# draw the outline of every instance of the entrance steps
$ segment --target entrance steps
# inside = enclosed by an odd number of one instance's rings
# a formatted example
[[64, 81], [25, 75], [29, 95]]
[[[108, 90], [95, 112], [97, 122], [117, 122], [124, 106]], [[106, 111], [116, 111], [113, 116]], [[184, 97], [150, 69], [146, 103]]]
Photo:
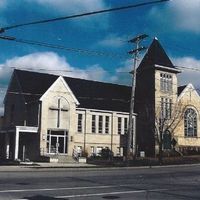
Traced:
[[59, 155], [58, 158], [58, 162], [61, 163], [77, 163], [77, 161], [71, 156], [65, 156]]
[[77, 163], [77, 162], [72, 156], [66, 155], [50, 155], [49, 158], [49, 162], [62, 163]]

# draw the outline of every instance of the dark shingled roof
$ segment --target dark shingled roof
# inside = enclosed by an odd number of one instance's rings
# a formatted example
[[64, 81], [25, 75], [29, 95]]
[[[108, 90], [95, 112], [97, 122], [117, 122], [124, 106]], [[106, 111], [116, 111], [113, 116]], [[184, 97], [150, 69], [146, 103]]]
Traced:
[[171, 61], [167, 55], [165, 51], [157, 39], [154, 39], [149, 48], [148, 49], [148, 50], [141, 62], [138, 69], [141, 68], [146, 68], [151, 67], [156, 64], [159, 65], [167, 67], [174, 68], [174, 66]]
[[[104, 110], [116, 111], [127, 112], [129, 111], [129, 102], [131, 95], [131, 87], [127, 86], [120, 85], [100, 82], [81, 79], [76, 78], [64, 77], [65, 80], [79, 102], [81, 108], [97, 109]], [[25, 101], [27, 102], [36, 101], [40, 99], [40, 98], [48, 89], [55, 81], [59, 77], [56, 75], [54, 75], [29, 71], [19, 70], [15, 70], [14, 72], [17, 77], [21, 87], [23, 93], [25, 93]]]
[[186, 87], [188, 86], [186, 85], [182, 85], [184, 86], [179, 86], [178, 89], [178, 97], [180, 95], [185, 88]]

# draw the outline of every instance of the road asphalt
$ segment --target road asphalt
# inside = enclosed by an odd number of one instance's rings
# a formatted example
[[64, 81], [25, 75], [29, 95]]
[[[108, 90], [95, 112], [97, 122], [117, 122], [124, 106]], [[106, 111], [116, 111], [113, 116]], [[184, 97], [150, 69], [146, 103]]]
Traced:
[[3, 167], [14, 171], [0, 171], [0, 200], [74, 200], [98, 200], [109, 199], [132, 200], [200, 200], [200, 165], [159, 166], [153, 167], [129, 167], [101, 168], [88, 166], [77, 168], [77, 166], [69, 168], [64, 167], [58, 168], [59, 163], [55, 163], [53, 168], [49, 163], [49, 167], [42, 165], [45, 167], [27, 166], [5, 166]]

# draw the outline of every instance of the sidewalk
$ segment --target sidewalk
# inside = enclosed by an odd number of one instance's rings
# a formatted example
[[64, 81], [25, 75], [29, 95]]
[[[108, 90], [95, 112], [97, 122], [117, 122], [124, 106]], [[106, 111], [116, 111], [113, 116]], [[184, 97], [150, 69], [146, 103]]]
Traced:
[[33, 163], [31, 166], [29, 163], [21, 163], [21, 165], [23, 165], [27, 167], [42, 168], [73, 168], [88, 167], [92, 167], [96, 166], [96, 165], [84, 163], [77, 163], [79, 162], [75, 163], [51, 163], [39, 162], [35, 162], [37, 163]]
[[0, 166], [0, 172], [9, 171], [27, 171], [39, 169], [53, 169], [58, 168], [62, 169], [69, 168], [76, 168], [74, 169], [81, 168], [92, 168], [97, 167], [96, 165], [83, 163], [54, 163], [36, 162], [22, 162], [18, 165], [4, 165]]
[[164, 162], [163, 165], [155, 164], [156, 159], [152, 160], [144, 159], [140, 161], [133, 163], [129, 165], [117, 165], [117, 163], [113, 164], [105, 163], [97, 163], [99, 162], [93, 163], [89, 163], [91, 164], [85, 163], [72, 162], [68, 163], [60, 163], [50, 162], [52, 163], [44, 162], [20, 162], [12, 163], [14, 162], [2, 163], [0, 165], [0, 172], [31, 171], [57, 170], [75, 170], [102, 169], [108, 169], [106, 168], [113, 169], [118, 169], [122, 167], [125, 169], [126, 168], [135, 168], [133, 169], [142, 168], [153, 168], [174, 167], [189, 166], [193, 165], [200, 166], [200, 158], [198, 155], [198, 159], [194, 159], [197, 157], [191, 157], [181, 158], [175, 159], [174, 157], [171, 161], [168, 157], [168, 162]]
[[199, 166], [200, 168], [200, 163], [192, 164], [188, 164], [168, 165], [164, 165], [158, 166], [160, 165], [154, 166], [129, 166], [125, 167], [107, 166], [102, 166], [90, 164], [74, 163], [40, 163], [36, 162], [38, 163], [23, 163], [20, 165], [7, 165], [0, 166], [0, 173], [3, 172], [22, 172], [39, 171], [52, 170], [52, 171], [57, 169], [58, 170], [86, 170], [90, 169], [101, 170], [108, 169], [112, 170], [121, 168], [128, 169], [139, 169], [144, 168], [142, 169], [157, 168], [163, 168], [168, 167], [166, 168], [177, 167], [182, 167]]

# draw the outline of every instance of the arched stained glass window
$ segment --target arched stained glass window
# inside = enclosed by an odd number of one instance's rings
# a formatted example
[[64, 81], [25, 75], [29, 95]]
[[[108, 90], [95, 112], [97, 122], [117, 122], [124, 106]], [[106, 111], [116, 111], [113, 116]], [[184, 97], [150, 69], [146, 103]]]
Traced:
[[191, 108], [189, 108], [185, 111], [184, 118], [184, 128], [185, 136], [188, 137], [196, 137], [197, 135], [197, 114], [195, 110]]

